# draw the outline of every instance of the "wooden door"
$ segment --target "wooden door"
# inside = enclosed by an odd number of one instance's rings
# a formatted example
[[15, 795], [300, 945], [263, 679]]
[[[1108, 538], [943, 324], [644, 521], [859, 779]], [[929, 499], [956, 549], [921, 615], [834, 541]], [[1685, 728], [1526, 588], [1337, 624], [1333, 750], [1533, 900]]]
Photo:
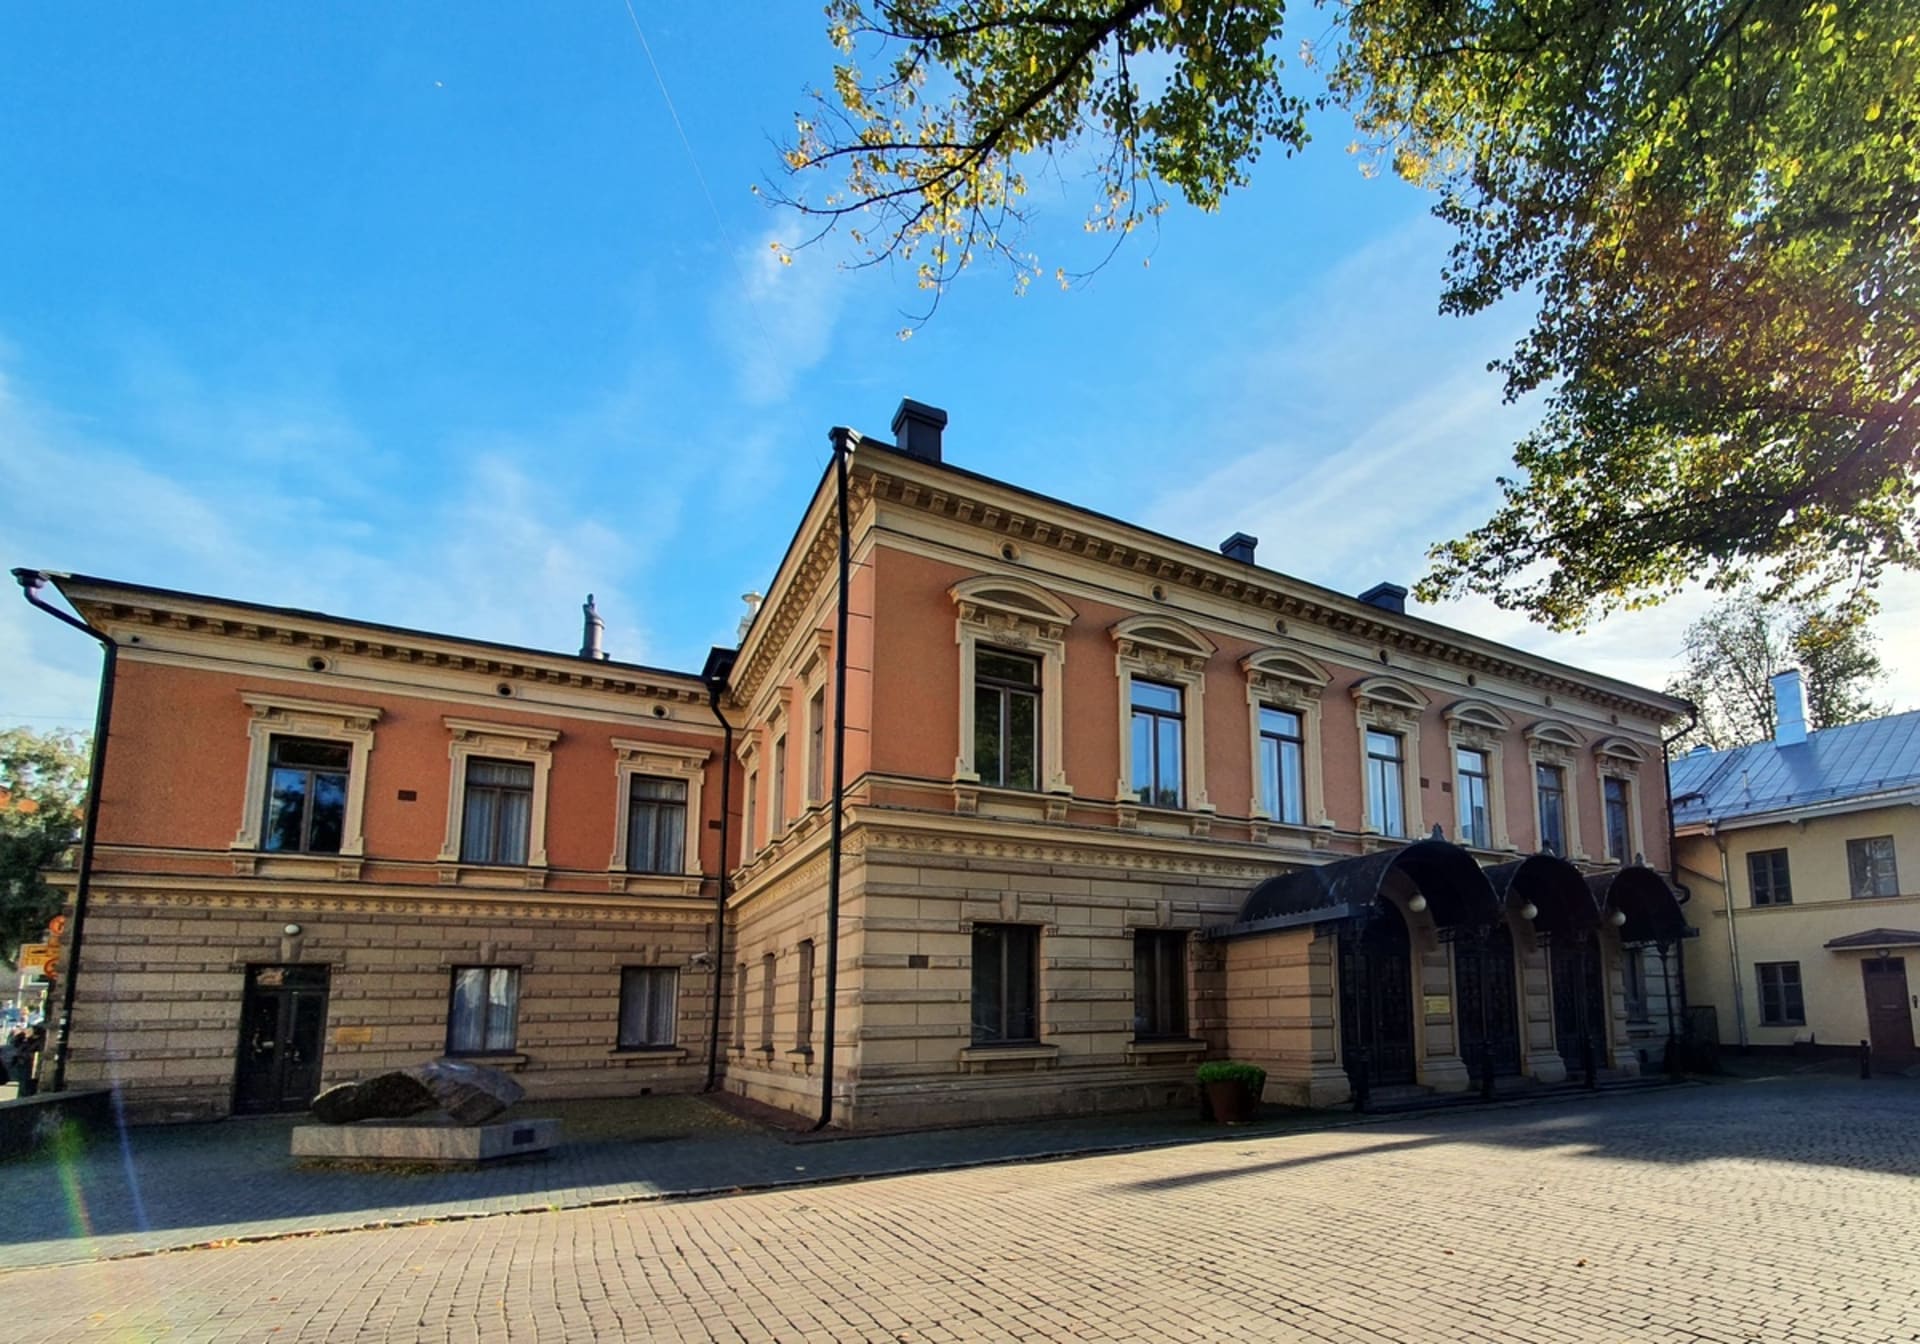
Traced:
[[1884, 1067], [1901, 1068], [1914, 1064], [1920, 1057], [1913, 1036], [1908, 985], [1903, 958], [1867, 958], [1862, 963], [1871, 1052], [1874, 1062]]
[[305, 1111], [318, 1091], [327, 1011], [329, 969], [325, 966], [299, 965], [250, 966], [243, 998], [236, 1075], [234, 1109], [237, 1114]]
[[1390, 902], [1383, 901], [1360, 933], [1342, 933], [1340, 947], [1340, 974], [1343, 1051], [1350, 1077], [1365, 1051], [1370, 1086], [1408, 1085], [1415, 1081], [1410, 940], [1404, 920]]

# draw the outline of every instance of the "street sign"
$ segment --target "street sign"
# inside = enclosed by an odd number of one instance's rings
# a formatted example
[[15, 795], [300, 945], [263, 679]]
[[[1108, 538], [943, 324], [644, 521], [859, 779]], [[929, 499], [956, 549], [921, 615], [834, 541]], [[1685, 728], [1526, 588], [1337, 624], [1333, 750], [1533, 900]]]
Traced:
[[57, 943], [35, 943], [22, 945], [19, 956], [19, 964], [24, 968], [28, 962], [38, 963], [52, 956], [57, 956], [58, 948]]
[[64, 933], [68, 923], [68, 917], [64, 914], [58, 914], [50, 918], [47, 937], [48, 942], [57, 945], [62, 942]]
[[56, 949], [47, 954], [34, 969], [42, 976], [48, 979], [55, 979], [59, 972], [60, 952]]

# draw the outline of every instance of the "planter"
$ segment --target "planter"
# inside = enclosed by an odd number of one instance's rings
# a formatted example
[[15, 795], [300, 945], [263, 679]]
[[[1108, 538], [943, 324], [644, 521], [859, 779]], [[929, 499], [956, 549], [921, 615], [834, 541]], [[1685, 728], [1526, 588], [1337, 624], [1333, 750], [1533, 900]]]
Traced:
[[1204, 1088], [1211, 1113], [1216, 1122], [1230, 1124], [1248, 1123], [1257, 1118], [1260, 1101], [1260, 1093], [1241, 1081], [1205, 1082]]

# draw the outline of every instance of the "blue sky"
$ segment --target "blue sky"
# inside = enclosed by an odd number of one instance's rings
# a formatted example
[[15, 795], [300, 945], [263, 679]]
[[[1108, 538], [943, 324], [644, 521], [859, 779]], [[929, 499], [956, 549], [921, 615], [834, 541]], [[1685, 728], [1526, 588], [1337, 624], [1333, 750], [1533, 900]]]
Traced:
[[[1262, 562], [1345, 591], [1418, 577], [1425, 547], [1482, 519], [1530, 407], [1504, 407], [1486, 363], [1511, 343], [1521, 314], [1445, 320], [1434, 313], [1447, 236], [1411, 187], [1361, 176], [1337, 121], [1296, 161], [1270, 156], [1216, 217], [1178, 207], [1083, 289], [1015, 294], [1003, 271], [969, 275], [911, 341], [895, 335], [919, 297], [906, 270], [847, 270], [834, 242], [779, 265], [769, 245], [805, 231], [749, 191], [777, 168], [775, 144], [833, 60], [817, 5], [685, 6], [634, 0], [644, 46], [621, 0], [575, 5], [0, 7], [0, 180], [10, 185], [0, 220], [0, 559], [558, 649], [575, 648], [584, 593], [598, 594], [614, 656], [691, 669], [734, 632], [743, 592], [766, 585], [840, 423], [883, 436], [902, 395], [946, 407], [948, 460], [1209, 545], [1240, 529], [1260, 536]], [[89, 723], [96, 650], [9, 596], [0, 601], [0, 723]], [[1557, 637], [1479, 602], [1425, 614], [1617, 675], [1659, 684], [1697, 600]], [[1068, 167], [1037, 176], [1035, 248], [1046, 263], [1084, 261], [1088, 186]], [[1907, 582], [1889, 592], [1887, 693], [1903, 708], [1916, 594]]]

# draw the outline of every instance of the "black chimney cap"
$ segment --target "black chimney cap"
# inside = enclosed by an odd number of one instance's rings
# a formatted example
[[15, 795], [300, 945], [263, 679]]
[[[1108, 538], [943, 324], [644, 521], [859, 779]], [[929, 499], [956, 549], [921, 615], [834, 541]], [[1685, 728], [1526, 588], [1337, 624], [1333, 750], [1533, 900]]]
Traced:
[[1380, 582], [1357, 596], [1359, 601], [1396, 614], [1405, 614], [1405, 601], [1409, 591], [1406, 587], [1387, 582]]
[[1250, 565], [1255, 563], [1255, 549], [1258, 544], [1258, 539], [1242, 532], [1237, 532], [1220, 544], [1219, 549], [1220, 553], [1230, 559]]
[[942, 462], [942, 435], [949, 417], [945, 410], [910, 399], [902, 399], [891, 423], [898, 450], [926, 461], [937, 463]]

